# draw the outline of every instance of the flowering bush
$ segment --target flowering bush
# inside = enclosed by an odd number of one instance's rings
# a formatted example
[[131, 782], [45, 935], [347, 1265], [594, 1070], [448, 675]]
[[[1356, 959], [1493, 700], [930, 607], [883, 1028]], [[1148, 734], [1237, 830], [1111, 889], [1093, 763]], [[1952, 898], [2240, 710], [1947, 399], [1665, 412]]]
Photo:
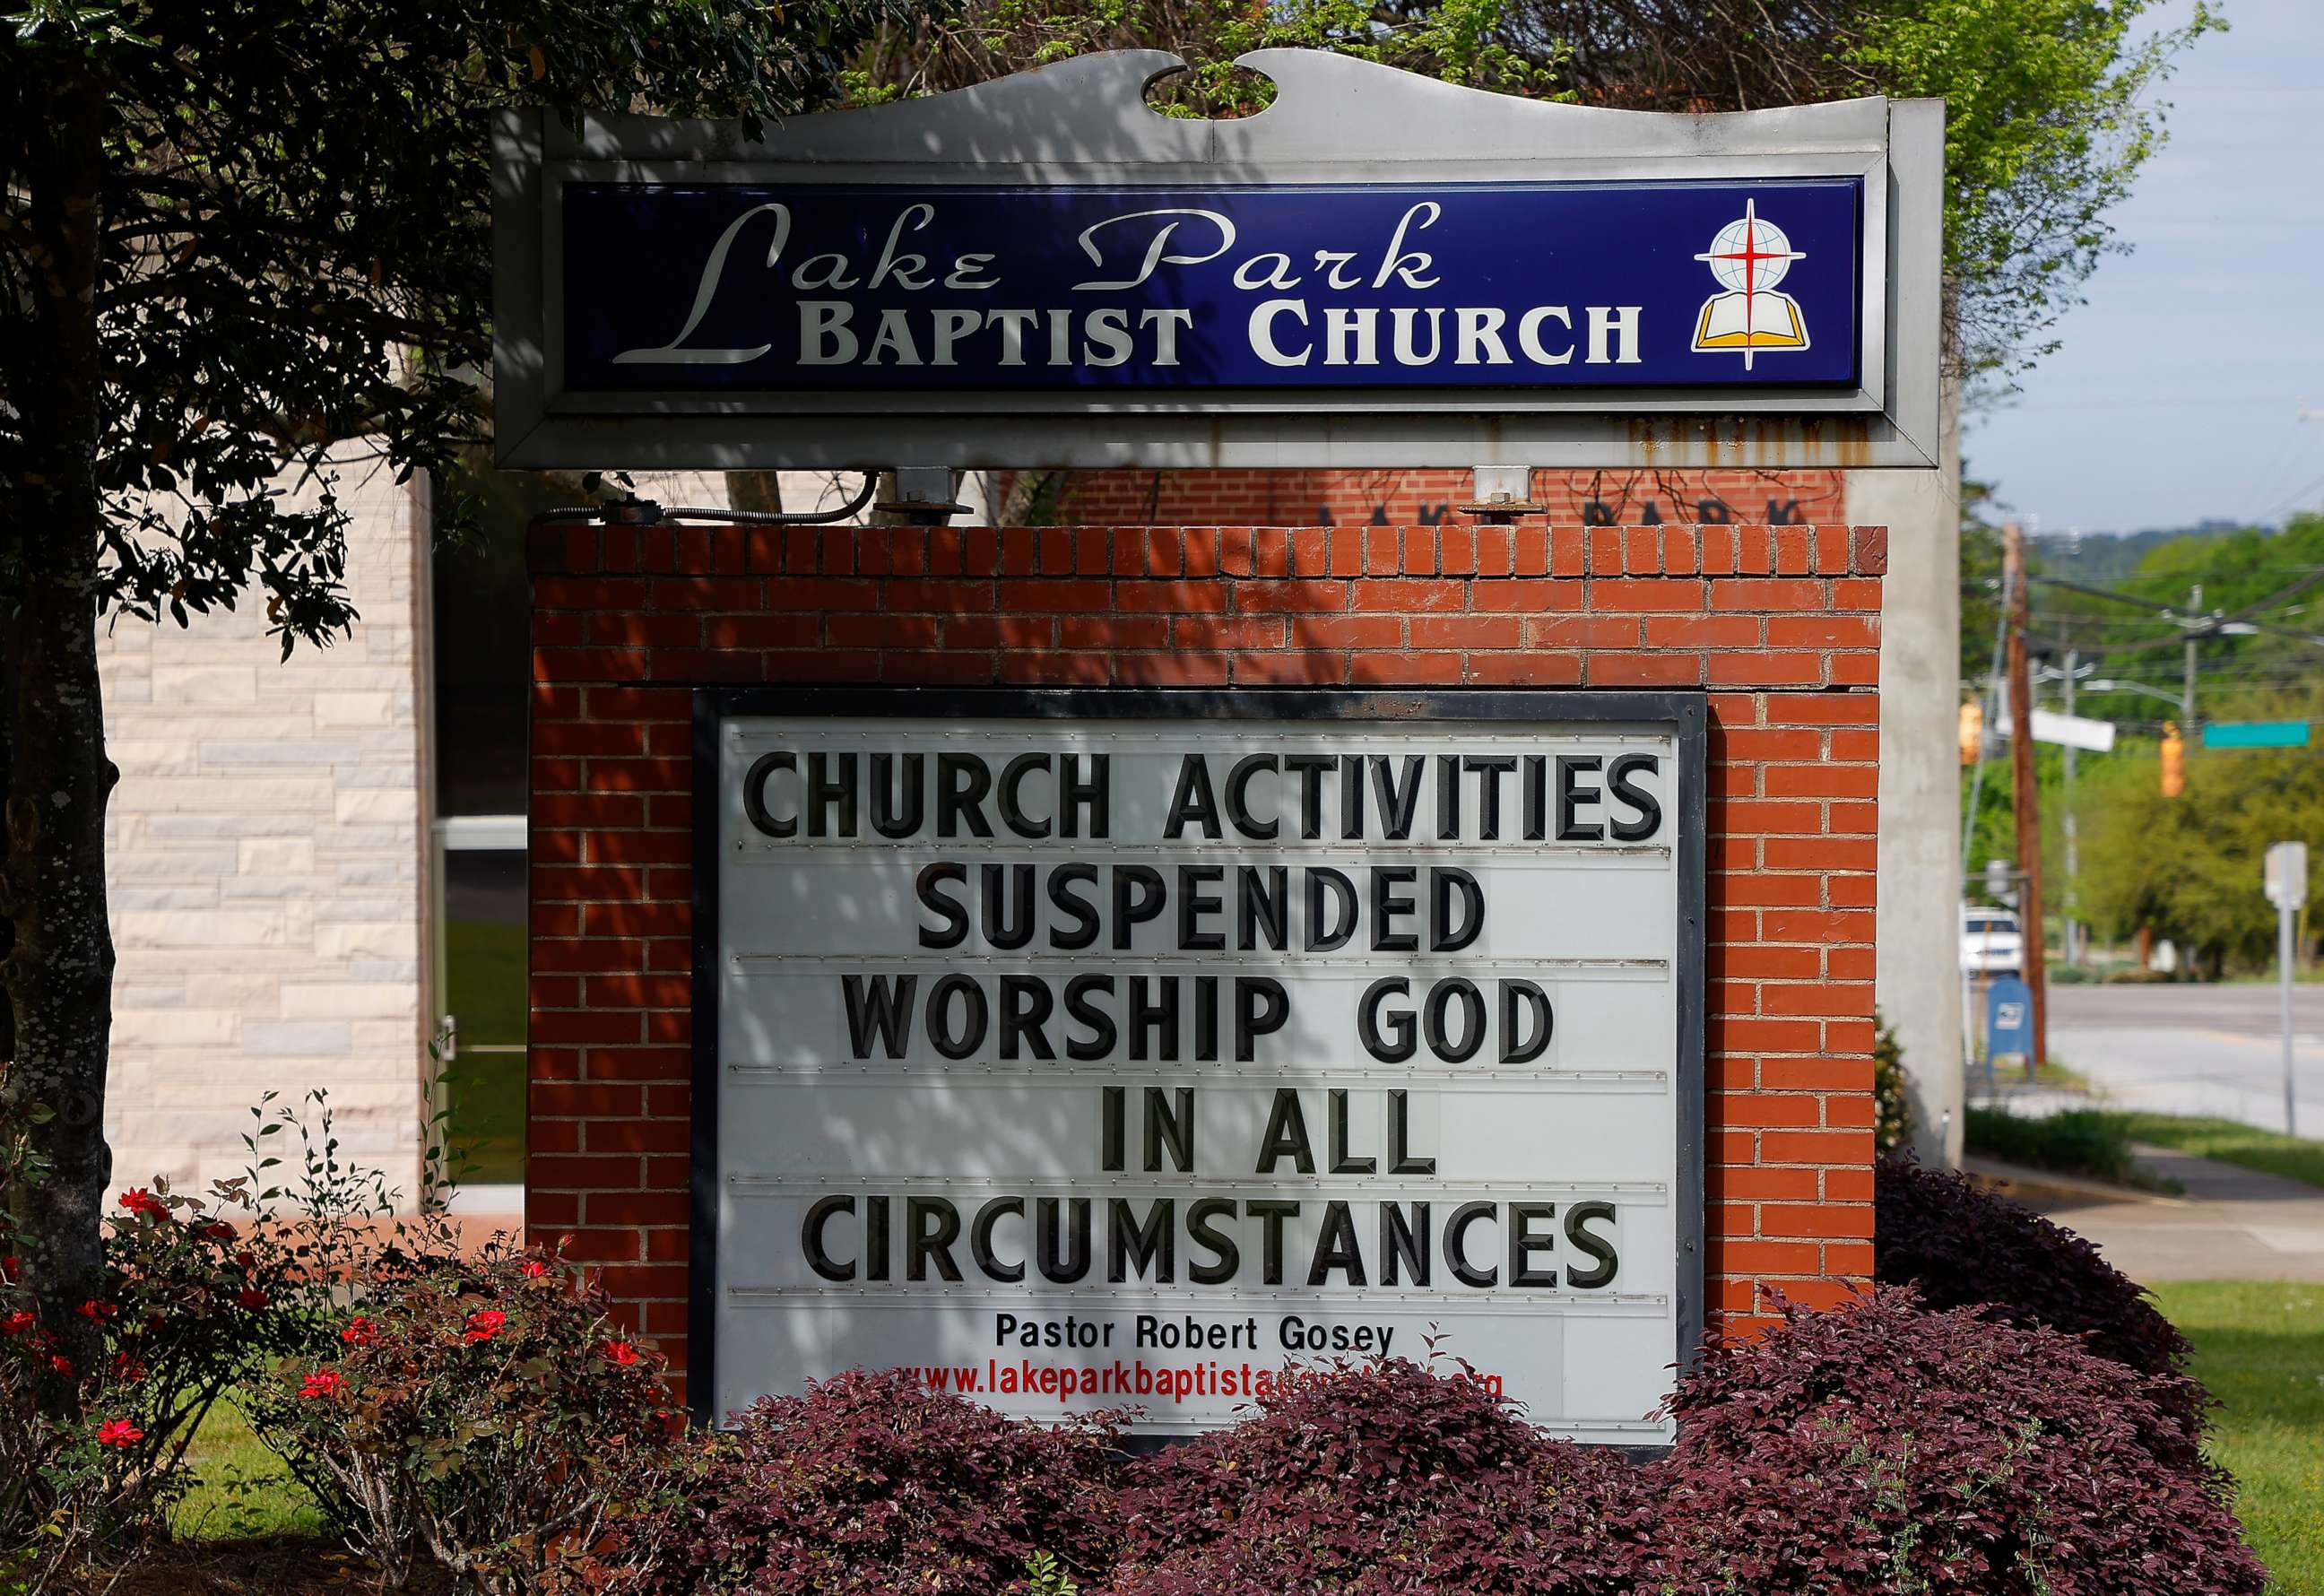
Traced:
[[630, 1583], [654, 1550], [653, 1527], [667, 1523], [678, 1463], [661, 1360], [638, 1347], [607, 1319], [601, 1290], [549, 1259], [493, 1245], [472, 1259], [433, 1256], [382, 1259], [322, 1351], [292, 1356], [245, 1401], [262, 1436], [316, 1490], [332, 1516], [392, 1583], [401, 1582], [422, 1549], [475, 1591], [529, 1593], [568, 1585], [603, 1591]]
[[661, 1569], [657, 1589], [672, 1596], [705, 1591], [749, 1591], [754, 1596], [991, 1596], [1026, 1590], [1032, 1559], [1047, 1553], [1068, 1581], [1090, 1580], [1112, 1564], [1117, 1529], [1114, 1419], [1105, 1416], [1045, 1427], [1010, 1420], [958, 1397], [926, 1390], [907, 1372], [851, 1373], [811, 1386], [805, 1396], [764, 1398], [742, 1416], [735, 1431], [715, 1438], [675, 1527], [678, 1552]]
[[[306, 1344], [339, 1316], [337, 1300], [374, 1269], [446, 1250], [452, 1241], [440, 1221], [392, 1221], [398, 1197], [377, 1174], [341, 1160], [327, 1100], [315, 1092], [294, 1112], [270, 1094], [253, 1108], [246, 1171], [196, 1199], [159, 1180], [121, 1193], [104, 1229], [102, 1273], [95, 1290], [61, 1300], [23, 1267], [0, 1201], [0, 1578], [36, 1591], [93, 1554], [118, 1563], [164, 1527], [168, 1507], [189, 1488], [183, 1458], [205, 1415], [272, 1358]], [[40, 1178], [9, 1142], [0, 1152], [0, 1176], [9, 1182]]]
[[2187, 1437], [2199, 1436], [2210, 1398], [2184, 1373], [2191, 1348], [2138, 1286], [2107, 1261], [2092, 1243], [2021, 1206], [1980, 1190], [1960, 1176], [1892, 1158], [1878, 1164], [1875, 1185], [1875, 1270], [1879, 1282], [1912, 1286], [1930, 1308], [1989, 1304], [1996, 1317], [2023, 1326], [2040, 1324], [2087, 1338], [2090, 1350], [2152, 1378], [2145, 1393], [2173, 1418]]
[[98, 1552], [124, 1553], [161, 1528], [169, 1505], [186, 1489], [182, 1458], [202, 1417], [270, 1333], [269, 1308], [288, 1283], [290, 1262], [282, 1248], [262, 1241], [254, 1246], [208, 1202], [182, 1196], [161, 1182], [124, 1193], [106, 1226], [98, 1293], [70, 1303], [42, 1299], [15, 1259], [14, 1242], [0, 1218], [0, 1245], [10, 1249], [0, 1267], [0, 1564], [36, 1588], [70, 1561]]

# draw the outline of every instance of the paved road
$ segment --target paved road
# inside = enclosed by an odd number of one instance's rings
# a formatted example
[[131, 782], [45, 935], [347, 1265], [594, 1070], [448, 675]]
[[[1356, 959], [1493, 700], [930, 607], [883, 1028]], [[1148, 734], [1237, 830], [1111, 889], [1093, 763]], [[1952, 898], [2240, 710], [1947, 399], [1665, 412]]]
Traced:
[[[2223, 1117], [2273, 1130], [2282, 1130], [2282, 1064], [2277, 989], [2272, 984], [2068, 985], [2051, 987], [2050, 1051], [2052, 1057], [2088, 1076], [2110, 1100], [2125, 1107]], [[2295, 1075], [2300, 1131], [2324, 1139], [2324, 984], [2294, 988]]]

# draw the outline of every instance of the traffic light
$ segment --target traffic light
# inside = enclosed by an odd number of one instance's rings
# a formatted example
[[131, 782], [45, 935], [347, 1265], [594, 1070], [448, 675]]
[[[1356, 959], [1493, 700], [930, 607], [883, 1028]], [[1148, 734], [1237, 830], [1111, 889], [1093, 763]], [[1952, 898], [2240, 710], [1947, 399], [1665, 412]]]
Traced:
[[1959, 724], [1960, 762], [1964, 766], [1974, 766], [1979, 754], [1983, 733], [1983, 712], [1981, 703], [1970, 699], [1960, 706]]
[[2165, 722], [2160, 750], [2161, 795], [2166, 798], [2178, 798], [2183, 789], [2184, 746], [2180, 729], [2176, 722]]

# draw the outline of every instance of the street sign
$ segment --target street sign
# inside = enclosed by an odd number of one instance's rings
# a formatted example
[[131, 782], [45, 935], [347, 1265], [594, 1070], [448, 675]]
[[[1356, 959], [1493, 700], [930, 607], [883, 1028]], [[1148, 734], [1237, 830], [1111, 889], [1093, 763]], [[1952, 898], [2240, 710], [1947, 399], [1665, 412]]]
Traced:
[[2310, 744], [2310, 722], [2298, 721], [2234, 723], [2206, 723], [2202, 728], [2202, 746], [2209, 749], [2299, 748]]
[[[2032, 730], [2035, 741], [2099, 752], [2110, 752], [2114, 747], [2116, 727], [2110, 722], [2036, 709], [2032, 714]], [[2014, 721], [2005, 720], [1998, 734], [2006, 739], [2014, 734]]]
[[2017, 895], [2014, 884], [2018, 873], [2014, 860], [1997, 857], [1987, 860], [1984, 879], [1986, 894], [1996, 901], [2012, 908], [2017, 904]]
[[2006, 1056], [2029, 1057], [2034, 1048], [2033, 999], [2029, 985], [2016, 976], [2005, 976], [1992, 982], [1987, 988], [1987, 1055], [1988, 1061]]
[[1932, 464], [1935, 441], [1941, 112], [1937, 103], [1873, 98], [1710, 116], [1634, 113], [1492, 95], [1328, 52], [1268, 49], [1241, 58], [1279, 90], [1265, 115], [1218, 123], [1155, 115], [1142, 91], [1182, 63], [1157, 51], [1102, 53], [932, 98], [784, 120], [749, 138], [739, 126], [612, 115], [504, 114], [495, 128], [495, 405], [502, 465], [650, 467], [1579, 466], [1806, 467]]
[[2267, 851], [2264, 860], [2264, 891], [2269, 901], [2280, 909], [2296, 911], [2305, 902], [2308, 893], [2308, 847], [2303, 841], [2286, 841], [2274, 844]]
[[1011, 1414], [1037, 1418], [1138, 1404], [1145, 1434], [1188, 1434], [1233, 1422], [1251, 1399], [1336, 1356], [1454, 1354], [1537, 1424], [1580, 1441], [1655, 1444], [1672, 1434], [1655, 1412], [1702, 1327], [1702, 700], [1699, 695], [927, 693], [706, 692], [696, 752], [706, 899], [697, 910], [696, 1255], [689, 1376], [714, 1416], [853, 1367], [899, 1368]]

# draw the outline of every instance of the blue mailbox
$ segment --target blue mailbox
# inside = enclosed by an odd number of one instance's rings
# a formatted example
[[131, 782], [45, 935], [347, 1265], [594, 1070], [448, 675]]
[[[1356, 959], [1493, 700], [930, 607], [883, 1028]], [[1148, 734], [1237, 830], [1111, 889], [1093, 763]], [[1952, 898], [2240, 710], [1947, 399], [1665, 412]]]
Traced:
[[2030, 1056], [2034, 1047], [2034, 1019], [2032, 993], [2026, 983], [2014, 976], [2006, 976], [1993, 982], [1987, 990], [1987, 1056], [1989, 1060], [2005, 1056]]

